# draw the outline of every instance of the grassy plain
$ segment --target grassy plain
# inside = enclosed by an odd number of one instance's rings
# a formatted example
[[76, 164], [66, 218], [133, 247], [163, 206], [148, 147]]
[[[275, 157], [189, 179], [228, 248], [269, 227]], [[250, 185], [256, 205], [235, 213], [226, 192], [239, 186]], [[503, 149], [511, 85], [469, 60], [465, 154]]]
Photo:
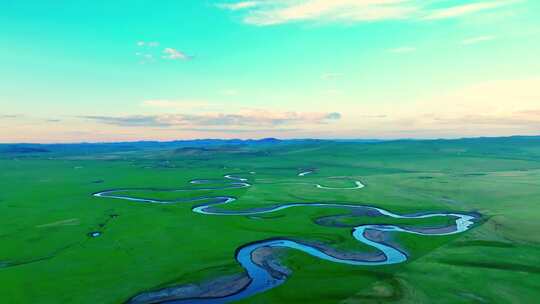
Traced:
[[[368, 143], [313, 141], [234, 146], [224, 149], [123, 148], [72, 150], [68, 147], [48, 152], [0, 150], [0, 292], [3, 303], [122, 303], [141, 291], [200, 281], [222, 274], [236, 273], [243, 270], [234, 260], [234, 249], [246, 243], [273, 237], [290, 237], [330, 243], [339, 248], [359, 251], [372, 249], [355, 241], [350, 235], [350, 228], [323, 227], [314, 223], [318, 217], [347, 213], [338, 208], [293, 208], [258, 217], [201, 215], [191, 212], [192, 202], [167, 205], [144, 204], [113, 199], [92, 197], [92, 193], [108, 189], [129, 188], [200, 188], [188, 182], [193, 179], [224, 180], [223, 175], [230, 173], [249, 178], [251, 188], [172, 193], [166, 192], [125, 191], [129, 195], [170, 200], [207, 195], [231, 195], [239, 199], [223, 209], [242, 209], [294, 202], [328, 202], [372, 205], [400, 213], [434, 211], [479, 212], [484, 216], [473, 230], [454, 236], [426, 236], [395, 234], [395, 238], [412, 258], [405, 264], [378, 267], [357, 267], [321, 261], [300, 252], [288, 250], [285, 263], [294, 273], [283, 286], [245, 300], [241, 303], [484, 303], [535, 303], [540, 295], [540, 138], [498, 138], [444, 141], [403, 141]], [[386, 223], [426, 226], [437, 222], [366, 218], [344, 218], [348, 224]], [[355, 178], [367, 185], [361, 190], [326, 190], [303, 184], [291, 185], [301, 182], [349, 188]], [[316, 168], [316, 172], [302, 177], [296, 175], [306, 168]], [[88, 232], [102, 231], [101, 237], [89, 238]], [[328, 178], [345, 175], [346, 179]]]

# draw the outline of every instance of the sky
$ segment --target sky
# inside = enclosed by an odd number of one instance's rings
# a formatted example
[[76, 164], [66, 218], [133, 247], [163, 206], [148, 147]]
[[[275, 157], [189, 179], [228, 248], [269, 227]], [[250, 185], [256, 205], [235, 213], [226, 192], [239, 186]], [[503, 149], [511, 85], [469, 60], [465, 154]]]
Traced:
[[68, 0], [1, 0], [0, 8], [0, 142], [96, 142], [209, 138], [444, 138], [540, 134], [540, 1], [532, 0], [237, 0]]

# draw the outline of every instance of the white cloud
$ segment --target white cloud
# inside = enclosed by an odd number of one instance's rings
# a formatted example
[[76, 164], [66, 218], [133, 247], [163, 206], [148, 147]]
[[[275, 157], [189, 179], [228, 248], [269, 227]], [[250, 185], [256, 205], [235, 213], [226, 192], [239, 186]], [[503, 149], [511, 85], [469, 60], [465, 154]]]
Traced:
[[220, 8], [234, 11], [241, 10], [247, 11], [243, 18], [245, 23], [261, 26], [267, 26], [298, 21], [333, 22], [364, 22], [397, 19], [416, 19], [433, 20], [437, 19], [454, 18], [487, 10], [495, 9], [522, 1], [523, 0], [482, 0], [472, 3], [436, 9], [432, 7], [434, 1], [408, 0], [268, 0], [266, 1], [241, 1], [218, 5]]
[[145, 64], [155, 62], [155, 58], [153, 54], [141, 52], [136, 52], [135, 55], [140, 59], [139, 63], [141, 64]]
[[151, 63], [156, 61], [155, 58], [159, 55], [158, 51], [152, 49], [157, 47], [161, 44], [160, 43], [156, 41], [145, 41], [141, 40], [136, 43], [137, 47], [138, 45], [138, 51], [134, 54], [139, 58], [139, 62], [140, 64], [144, 64]]
[[415, 5], [409, 4], [416, 1], [402, 0], [335, 0], [331, 1], [319, 0], [305, 0], [299, 1], [281, 0], [275, 1], [267, 1], [258, 6], [247, 15], [244, 19], [246, 23], [257, 25], [269, 25], [285, 23], [293, 21], [309, 20], [350, 21], [368, 21], [384, 19], [395, 19], [404, 18], [419, 10]]
[[510, 5], [521, 1], [517, 0], [501, 0], [499, 1], [485, 1], [467, 4], [441, 9], [435, 10], [431, 12], [426, 16], [422, 19], [430, 20], [439, 19], [454, 18], [482, 11], [495, 9], [504, 6]]
[[[160, 55], [160, 50], [156, 48], [161, 44], [156, 41], [143, 41], [141, 40], [136, 43], [140, 50], [136, 52], [135, 55], [140, 58], [139, 63], [143, 64], [155, 62]], [[183, 52], [174, 48], [167, 47], [162, 50], [161, 58], [169, 60], [190, 60], [192, 56], [189, 56]]]
[[313, 125], [324, 124], [341, 119], [341, 114], [336, 112], [326, 113], [294, 112], [289, 111], [285, 112], [254, 109], [250, 110], [246, 110], [235, 113], [214, 113], [192, 114], [173, 114], [151, 115], [111, 116], [96, 116], [90, 115], [80, 117], [106, 124], [121, 126], [144, 127], [169, 127], [188, 126], [192, 127], [205, 126], [271, 126], [294, 125]]
[[224, 9], [236, 11], [234, 10], [240, 10], [255, 7], [259, 5], [261, 3], [258, 1], [241, 1], [243, 2], [231, 3], [226, 3], [218, 4], [217, 6]]
[[496, 38], [493, 36], [480, 36], [476, 37], [473, 37], [465, 39], [461, 41], [461, 44], [466, 45], [470, 45], [480, 43], [482, 42], [494, 40]]
[[140, 47], [146, 47], [144, 46], [151, 47], [156, 47], [160, 45], [160, 43], [156, 41], [152, 41], [148, 42], [144, 41], [139, 41], [135, 44]]
[[187, 60], [191, 59], [191, 57], [180, 51], [174, 48], [165, 48], [162, 52], [166, 55], [162, 56], [164, 59], [175, 60]]
[[395, 49], [390, 49], [389, 52], [394, 53], [408, 53], [415, 52], [416, 50], [416, 48], [407, 46], [402, 46], [404, 47], [393, 48]]

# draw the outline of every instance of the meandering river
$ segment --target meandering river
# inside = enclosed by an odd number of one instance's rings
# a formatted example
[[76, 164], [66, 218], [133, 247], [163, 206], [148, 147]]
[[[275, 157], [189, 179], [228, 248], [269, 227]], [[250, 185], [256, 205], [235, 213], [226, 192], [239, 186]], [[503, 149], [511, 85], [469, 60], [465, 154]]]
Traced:
[[[141, 203], [164, 204], [187, 203], [199, 203], [192, 207], [192, 211], [199, 214], [218, 216], [246, 216], [271, 213], [290, 208], [344, 208], [354, 211], [361, 211], [365, 214], [401, 219], [421, 219], [437, 217], [448, 217], [454, 219], [453, 224], [449, 226], [429, 229], [416, 228], [394, 225], [360, 225], [353, 228], [351, 233], [353, 238], [362, 243], [375, 248], [383, 255], [379, 258], [369, 258], [343, 254], [326, 245], [316, 245], [297, 240], [283, 238], [279, 239], [264, 240], [244, 245], [236, 250], [236, 259], [244, 269], [249, 279], [236, 291], [217, 297], [210, 297], [176, 293], [176, 297], [171, 297], [171, 292], [165, 291], [148, 292], [132, 298], [131, 303], [228, 303], [246, 298], [273, 288], [285, 282], [288, 274], [277, 275], [266, 265], [254, 261], [255, 252], [262, 248], [287, 248], [301, 251], [317, 258], [332, 262], [352, 265], [375, 266], [403, 263], [408, 259], [407, 254], [394, 246], [369, 235], [375, 233], [407, 233], [432, 236], [458, 234], [471, 228], [479, 215], [471, 213], [442, 212], [407, 215], [396, 214], [384, 209], [370, 206], [347, 204], [319, 203], [299, 203], [283, 204], [253, 209], [234, 211], [217, 208], [234, 202], [237, 198], [230, 196], [202, 196], [194, 199], [176, 200], [162, 200], [146, 198], [139, 198], [120, 194], [127, 191], [185, 192], [192, 191], [219, 190], [250, 187], [249, 179], [230, 174], [223, 176], [230, 181], [226, 186], [218, 187], [205, 187], [216, 181], [210, 180], [192, 180], [190, 184], [204, 185], [200, 188], [170, 189], [115, 189], [102, 191], [92, 194], [96, 197], [118, 199]], [[320, 189], [340, 191], [362, 189], [365, 185], [360, 181], [354, 181], [354, 186], [350, 187], [338, 188], [303, 182], [291, 183], [296, 184], [312, 185]], [[311, 173], [312, 170], [298, 174], [299, 178]]]

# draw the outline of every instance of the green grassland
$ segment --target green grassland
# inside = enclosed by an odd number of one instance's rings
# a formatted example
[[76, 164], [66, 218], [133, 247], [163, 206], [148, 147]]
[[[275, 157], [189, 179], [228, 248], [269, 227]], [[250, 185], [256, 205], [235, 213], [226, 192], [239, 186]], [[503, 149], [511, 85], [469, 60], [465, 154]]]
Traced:
[[[411, 257], [407, 263], [389, 266], [351, 266], [322, 261], [297, 251], [286, 250], [283, 263], [294, 272], [282, 286], [242, 301], [251, 303], [535, 303], [540, 295], [540, 138], [508, 138], [424, 141], [362, 142], [303, 141], [206, 149], [143, 148], [71, 149], [65, 146], [57, 150], [22, 153], [0, 150], [0, 303], [122, 303], [142, 291], [206, 280], [221, 275], [241, 272], [242, 268], [234, 260], [235, 248], [247, 243], [274, 237], [287, 237], [326, 243], [343, 250], [374, 251], [351, 238], [351, 228], [327, 227], [313, 223], [319, 217], [342, 214], [341, 222], [349, 226], [374, 223], [427, 227], [447, 224], [449, 219], [441, 218], [418, 220], [359, 217], [347, 216], [348, 212], [340, 208], [316, 208], [298, 207], [258, 216], [212, 216], [193, 213], [190, 208], [197, 203], [148, 204], [91, 196], [95, 192], [111, 189], [126, 189], [121, 195], [166, 200], [190, 199], [201, 196], [229, 195], [239, 198], [233, 203], [219, 208], [238, 210], [296, 202], [328, 202], [378, 206], [397, 213], [436, 211], [479, 212], [483, 217], [472, 230], [453, 236], [424, 236], [396, 233], [391, 236]], [[197, 189], [208, 185], [189, 184], [192, 179], [210, 179], [212, 187], [230, 183], [223, 176], [230, 173], [247, 178], [253, 186], [248, 188], [201, 191], [164, 192], [136, 189]], [[328, 190], [316, 188], [313, 184], [335, 187], [352, 187], [354, 179], [362, 181], [367, 187], [359, 190]], [[301, 178], [296, 175], [309, 167], [317, 170]], [[91, 238], [87, 233], [101, 231], [101, 237]]]

